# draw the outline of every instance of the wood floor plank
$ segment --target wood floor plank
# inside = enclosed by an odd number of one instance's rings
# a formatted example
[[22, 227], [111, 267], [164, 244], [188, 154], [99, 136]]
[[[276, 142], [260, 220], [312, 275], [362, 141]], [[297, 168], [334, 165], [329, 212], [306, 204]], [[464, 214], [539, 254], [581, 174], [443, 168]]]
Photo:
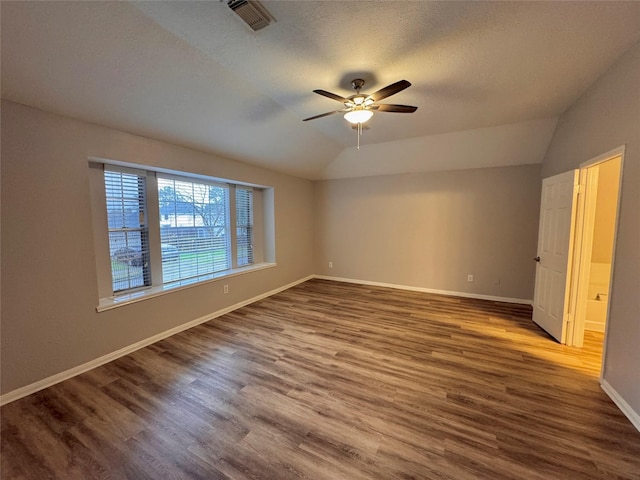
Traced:
[[527, 306], [320, 280], [312, 280], [162, 341], [1, 408], [1, 479], [272, 479], [382, 480], [421, 479], [455, 480], [640, 479], [640, 435], [600, 388], [599, 378], [603, 334], [587, 331], [583, 350], [559, 345], [531, 321], [531, 307]]

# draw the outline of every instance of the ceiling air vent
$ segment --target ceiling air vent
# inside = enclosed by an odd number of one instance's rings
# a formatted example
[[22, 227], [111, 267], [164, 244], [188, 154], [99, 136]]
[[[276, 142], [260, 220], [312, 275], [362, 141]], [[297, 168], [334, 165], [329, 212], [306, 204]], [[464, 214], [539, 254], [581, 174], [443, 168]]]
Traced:
[[228, 0], [227, 4], [252, 30], [257, 31], [269, 25], [273, 18], [259, 2], [254, 0]]

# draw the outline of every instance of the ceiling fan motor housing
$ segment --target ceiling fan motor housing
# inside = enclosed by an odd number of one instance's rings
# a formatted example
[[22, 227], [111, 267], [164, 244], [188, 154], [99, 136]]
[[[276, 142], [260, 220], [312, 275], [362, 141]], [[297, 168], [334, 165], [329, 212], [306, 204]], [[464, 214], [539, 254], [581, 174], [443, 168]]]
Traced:
[[353, 88], [358, 91], [364, 86], [365, 82], [363, 79], [354, 79], [351, 83]]

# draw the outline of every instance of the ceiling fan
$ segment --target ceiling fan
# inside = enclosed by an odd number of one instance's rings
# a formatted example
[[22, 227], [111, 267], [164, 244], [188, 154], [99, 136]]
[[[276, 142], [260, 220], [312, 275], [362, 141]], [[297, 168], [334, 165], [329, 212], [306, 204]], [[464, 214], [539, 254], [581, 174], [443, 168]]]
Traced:
[[390, 104], [378, 104], [377, 102], [397, 93], [411, 86], [411, 83], [405, 80], [401, 80], [385, 87], [369, 95], [361, 94], [360, 91], [365, 83], [363, 79], [354, 79], [351, 83], [356, 93], [348, 97], [344, 97], [324, 90], [315, 90], [313, 92], [343, 103], [345, 108], [329, 112], [307, 118], [302, 121], [308, 121], [339, 113], [344, 113], [344, 118], [352, 124], [352, 127], [358, 129], [358, 139], [357, 148], [360, 149], [360, 136], [362, 135], [363, 123], [367, 121], [372, 117], [374, 112], [414, 113], [418, 108], [413, 106]]
[[359, 93], [365, 82], [361, 79], [354, 79], [351, 83], [356, 93], [348, 97], [344, 97], [324, 90], [315, 90], [313, 92], [343, 103], [345, 108], [310, 117], [303, 120], [308, 121], [339, 113], [344, 113], [345, 119], [354, 124], [364, 123], [372, 117], [374, 112], [414, 113], [418, 107], [405, 105], [379, 104], [377, 102], [397, 93], [411, 86], [411, 83], [405, 80], [401, 80], [385, 87], [369, 95]]

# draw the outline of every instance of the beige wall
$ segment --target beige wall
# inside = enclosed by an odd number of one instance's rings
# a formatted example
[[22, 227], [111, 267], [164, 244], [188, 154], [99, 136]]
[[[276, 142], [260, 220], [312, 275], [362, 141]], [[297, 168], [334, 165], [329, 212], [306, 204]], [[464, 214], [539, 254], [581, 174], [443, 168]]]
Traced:
[[[439, 290], [521, 299], [533, 298], [534, 270], [541, 182], [539, 165], [506, 167], [320, 181], [316, 183], [317, 253], [316, 272], [324, 275]], [[467, 274], [474, 274], [474, 283], [467, 282]], [[333, 268], [328, 268], [328, 261], [333, 262]]]
[[561, 117], [543, 164], [543, 176], [546, 177], [578, 167], [581, 163], [622, 145], [626, 145], [623, 167], [623, 175], [612, 287], [610, 301], [610, 312], [603, 377], [638, 415], [640, 415], [640, 261], [640, 44], [637, 43], [567, 111]]
[[[1, 336], [2, 394], [74, 367], [200, 317], [298, 280], [312, 274], [313, 264], [313, 186], [310, 182], [183, 148], [58, 116], [9, 102], [2, 101], [2, 199], [1, 281], [2, 287]], [[276, 256], [277, 267], [226, 279], [231, 293], [222, 295], [222, 282], [213, 282], [100, 313], [95, 311], [98, 299], [87, 163], [88, 156], [100, 157], [272, 186], [275, 190]]]
[[611, 263], [613, 248], [618, 195], [620, 164], [620, 160], [616, 159], [605, 162], [598, 166], [598, 180], [595, 215], [592, 251], [592, 262], [599, 263]]

